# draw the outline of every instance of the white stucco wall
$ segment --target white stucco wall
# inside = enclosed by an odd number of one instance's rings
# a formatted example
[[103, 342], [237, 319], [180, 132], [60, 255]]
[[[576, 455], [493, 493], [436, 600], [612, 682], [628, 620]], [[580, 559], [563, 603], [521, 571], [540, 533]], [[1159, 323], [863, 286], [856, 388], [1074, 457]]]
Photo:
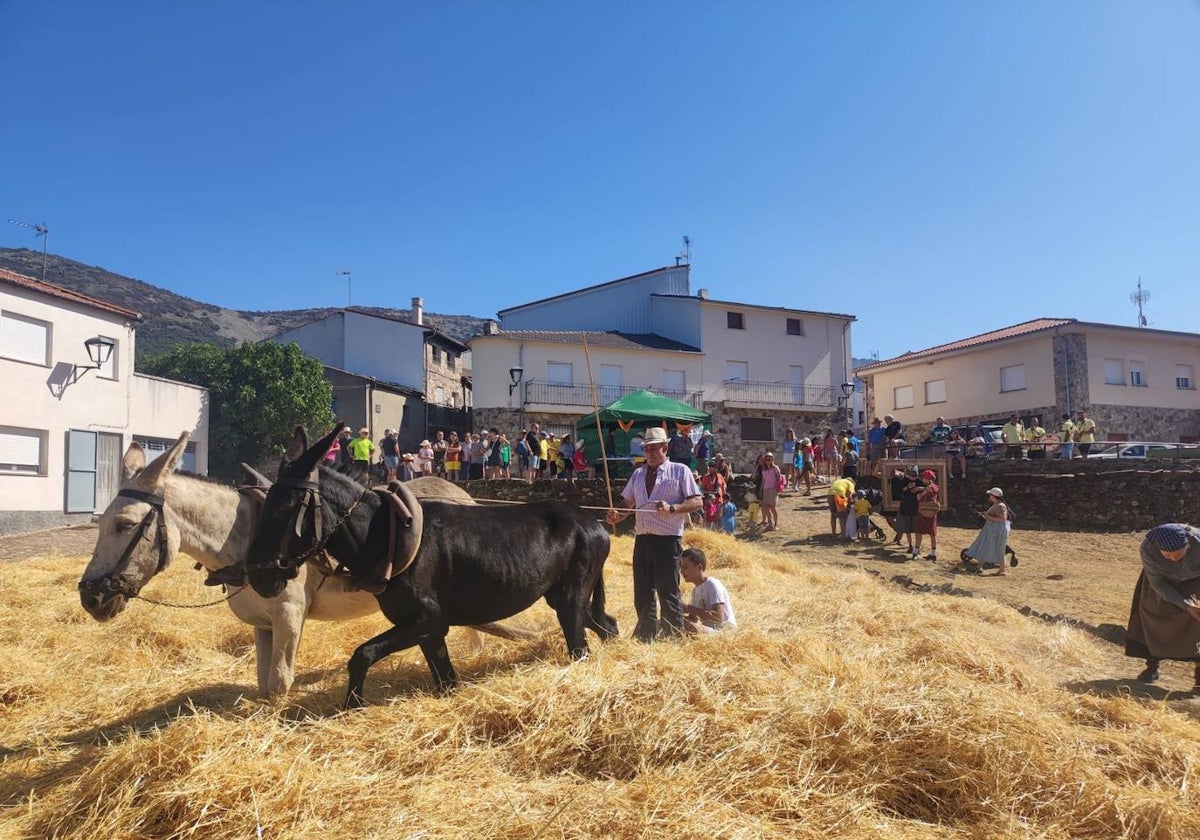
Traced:
[[402, 385], [425, 392], [424, 344], [424, 327], [351, 313], [346, 313], [346, 370], [359, 374]]
[[[1094, 404], [1192, 409], [1200, 408], [1200, 392], [1196, 388], [1195, 376], [1200, 375], [1200, 337], [1174, 336], [1150, 331], [1112, 330], [1088, 327], [1086, 331], [1089, 399]], [[1106, 359], [1121, 362], [1123, 384], [1110, 384], [1105, 381]], [[1192, 371], [1192, 386], [1189, 390], [1176, 387], [1176, 365], [1185, 365]], [[1143, 372], [1143, 386], [1131, 385], [1130, 371], [1136, 364]]]
[[344, 370], [348, 369], [346, 363], [345, 328], [344, 316], [339, 313], [301, 326], [275, 336], [270, 340], [284, 345], [295, 342], [305, 355], [318, 359], [324, 364]]

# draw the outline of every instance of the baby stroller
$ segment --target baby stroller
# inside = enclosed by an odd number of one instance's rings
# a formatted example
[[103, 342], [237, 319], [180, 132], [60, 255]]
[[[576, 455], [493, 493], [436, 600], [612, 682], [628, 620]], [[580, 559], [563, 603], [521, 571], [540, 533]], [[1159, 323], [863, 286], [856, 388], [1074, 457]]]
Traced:
[[856, 491], [856, 495], [861, 494], [871, 506], [867, 527], [859, 536], [864, 539], [876, 539], [886, 542], [886, 532], [870, 518], [870, 514], [880, 509], [883, 501], [882, 491], [877, 489], [864, 489]]

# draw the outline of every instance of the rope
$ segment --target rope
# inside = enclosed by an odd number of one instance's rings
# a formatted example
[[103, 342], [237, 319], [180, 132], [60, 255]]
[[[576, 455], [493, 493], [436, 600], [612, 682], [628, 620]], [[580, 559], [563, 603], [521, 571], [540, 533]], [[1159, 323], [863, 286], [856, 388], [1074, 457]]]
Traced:
[[[529, 502], [512, 500], [490, 499], [480, 499], [473, 500], [479, 504], [498, 504], [521, 505], [529, 504]], [[620, 513], [633, 513], [648, 512], [650, 509], [643, 505], [637, 508], [611, 508]], [[576, 507], [586, 510], [608, 511], [610, 508], [599, 506], [573, 505]], [[645, 503], [648, 504], [657, 505], [657, 501]]]
[[244, 585], [230, 593], [225, 597], [215, 601], [201, 604], [183, 604], [157, 600], [140, 595], [131, 596], [131, 599], [136, 599], [141, 600], [153, 605], [183, 609], [200, 609], [215, 606], [227, 602], [240, 592], [248, 587]]
[[[605, 484], [610, 510], [614, 505], [611, 485], [607, 452], [605, 450], [605, 440], [601, 425], [595, 384], [593, 379], [589, 352], [585, 333], [581, 333], [582, 342], [588, 374], [592, 402], [596, 423], [597, 435], [604, 473]], [[611, 527], [614, 535], [616, 531], [616, 525], [612, 523]]]

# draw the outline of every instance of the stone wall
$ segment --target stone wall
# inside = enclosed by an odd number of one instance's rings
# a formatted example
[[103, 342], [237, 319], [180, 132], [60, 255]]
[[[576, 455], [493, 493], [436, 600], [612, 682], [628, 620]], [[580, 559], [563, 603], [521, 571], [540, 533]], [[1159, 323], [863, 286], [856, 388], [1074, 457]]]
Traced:
[[[807, 411], [728, 408], [722, 402], [707, 402], [702, 409], [711, 415], [716, 451], [724, 455], [735, 471], [750, 472], [758, 455], [768, 451], [777, 451], [787, 427], [794, 428], [797, 439], [810, 435], [818, 429], [823, 433], [825, 429], [832, 427], [836, 430], [845, 426], [833, 422], [834, 413], [827, 411]], [[773, 421], [774, 441], [742, 441], [741, 436], [741, 420], [746, 417], [769, 418]]]
[[1064, 411], [1073, 414], [1081, 408], [1086, 409], [1090, 400], [1089, 393], [1086, 335], [1082, 333], [1059, 333], [1052, 338], [1052, 356], [1054, 367], [1055, 397], [1057, 404], [1060, 408], [1053, 415], [1058, 421]]

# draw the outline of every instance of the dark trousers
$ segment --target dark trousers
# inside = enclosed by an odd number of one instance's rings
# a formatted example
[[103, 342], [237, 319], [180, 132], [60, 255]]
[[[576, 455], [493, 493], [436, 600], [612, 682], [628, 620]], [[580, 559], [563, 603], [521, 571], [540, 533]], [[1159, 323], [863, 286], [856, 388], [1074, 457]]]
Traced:
[[1021, 459], [1023, 456], [1022, 446], [1018, 444], [1008, 444], [1006, 447], [1006, 459]]
[[1028, 455], [1029, 459], [1046, 459], [1046, 451], [1043, 449], [1034, 449], [1030, 448]]
[[[679, 581], [682, 548], [680, 536], [636, 535], [633, 556], [634, 600], [638, 619], [634, 632], [635, 640], [650, 641], [658, 635], [677, 635], [682, 632], [683, 620]], [[659, 616], [660, 605], [662, 614], [661, 622]]]

